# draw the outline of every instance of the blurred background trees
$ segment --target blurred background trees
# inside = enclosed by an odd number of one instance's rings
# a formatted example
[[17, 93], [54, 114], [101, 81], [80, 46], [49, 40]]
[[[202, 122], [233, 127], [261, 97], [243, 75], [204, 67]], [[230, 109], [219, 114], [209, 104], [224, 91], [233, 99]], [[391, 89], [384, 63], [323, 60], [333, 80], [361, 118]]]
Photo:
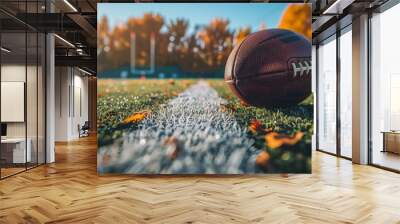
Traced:
[[[109, 23], [107, 17], [100, 18], [98, 25], [98, 72], [101, 74], [108, 71], [119, 70], [130, 67], [131, 41], [133, 35], [135, 39], [135, 67], [139, 69], [148, 69], [150, 65], [150, 40], [152, 35], [155, 40], [155, 60], [156, 74], [145, 74], [155, 78], [161, 73], [184, 73], [188, 77], [202, 76], [206, 73], [215, 74], [215, 77], [222, 77], [225, 63], [232, 49], [254, 31], [249, 27], [242, 27], [235, 29], [231, 29], [229, 19], [219, 18], [212, 18], [209, 23], [204, 25], [196, 24], [193, 29], [189, 33], [190, 21], [184, 18], [178, 18], [174, 20], [166, 21], [162, 15], [151, 13], [146, 13], [140, 18], [130, 18], [126, 23], [120, 24], [110, 29]], [[299, 33], [311, 39], [311, 10], [308, 4], [290, 4], [283, 14], [278, 27], [291, 30]], [[260, 29], [266, 29], [265, 24], [260, 24]], [[178, 77], [183, 74], [177, 74]]]
[[288, 29], [303, 35], [304, 36], [308, 39], [311, 40], [312, 33], [311, 26], [312, 23], [311, 18], [312, 14], [310, 5], [308, 4], [290, 4], [286, 9], [283, 14], [279, 23], [278, 28], [284, 29]]
[[[166, 22], [161, 15], [151, 13], [147, 13], [141, 18], [130, 18], [126, 24], [121, 24], [110, 30], [107, 17], [102, 17], [98, 25], [98, 44], [99, 72], [115, 69], [130, 64], [130, 58], [131, 36], [135, 34], [136, 52], [136, 61], [135, 66], [140, 67], [148, 67], [150, 63], [150, 36], [155, 35], [156, 51], [155, 57], [156, 67], [177, 67], [181, 70], [189, 72], [214, 71], [222, 68], [233, 47], [234, 38], [244, 39], [250, 32], [249, 28], [245, 28], [240, 30], [237, 37], [234, 30], [229, 29], [229, 20], [218, 18], [213, 19], [210, 23], [202, 26], [196, 26], [193, 33], [188, 33], [189, 25], [189, 20], [183, 18], [179, 18]], [[164, 28], [165, 32], [160, 31]]]
[[232, 49], [233, 41], [233, 32], [229, 28], [229, 20], [220, 18], [214, 18], [209, 24], [204, 26], [198, 33], [198, 35], [200, 42], [200, 48], [202, 57], [205, 61], [209, 68], [213, 69], [217, 69], [224, 65]]

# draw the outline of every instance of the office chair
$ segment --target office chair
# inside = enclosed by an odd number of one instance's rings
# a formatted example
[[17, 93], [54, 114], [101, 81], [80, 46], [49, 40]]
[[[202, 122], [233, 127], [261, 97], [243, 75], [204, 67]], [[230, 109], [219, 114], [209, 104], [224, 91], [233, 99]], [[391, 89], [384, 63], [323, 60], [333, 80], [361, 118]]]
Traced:
[[84, 125], [81, 128], [79, 124], [78, 126], [79, 136], [79, 138], [84, 137], [90, 136], [89, 135], [90, 125], [89, 121], [85, 121]]

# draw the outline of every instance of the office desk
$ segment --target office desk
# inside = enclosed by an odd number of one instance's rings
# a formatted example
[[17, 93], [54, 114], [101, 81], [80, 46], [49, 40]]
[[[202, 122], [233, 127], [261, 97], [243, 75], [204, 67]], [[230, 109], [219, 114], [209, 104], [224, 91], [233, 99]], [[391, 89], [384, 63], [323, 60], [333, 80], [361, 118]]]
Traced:
[[30, 138], [27, 139], [27, 143], [26, 152], [25, 149], [25, 138], [8, 138], [4, 139], [1, 139], [1, 153], [2, 159], [5, 159], [6, 163], [12, 163], [16, 164], [28, 162], [31, 162], [31, 147], [32, 143]]
[[397, 132], [391, 131], [384, 131], [383, 133], [382, 131], [383, 137], [383, 151], [381, 152], [390, 152], [400, 154], [400, 132], [396, 131]]

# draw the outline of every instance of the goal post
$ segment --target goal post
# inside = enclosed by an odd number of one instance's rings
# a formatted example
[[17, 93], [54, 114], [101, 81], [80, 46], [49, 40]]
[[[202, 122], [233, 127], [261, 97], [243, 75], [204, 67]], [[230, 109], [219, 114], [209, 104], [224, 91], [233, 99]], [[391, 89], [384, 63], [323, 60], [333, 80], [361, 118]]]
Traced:
[[152, 74], [155, 72], [155, 62], [156, 64], [155, 57], [155, 46], [156, 48], [155, 34], [153, 33], [150, 34], [150, 47], [149, 51], [150, 59], [149, 69], [138, 69], [136, 66], [136, 34], [135, 32], [131, 32], [130, 37], [130, 71], [131, 75]]

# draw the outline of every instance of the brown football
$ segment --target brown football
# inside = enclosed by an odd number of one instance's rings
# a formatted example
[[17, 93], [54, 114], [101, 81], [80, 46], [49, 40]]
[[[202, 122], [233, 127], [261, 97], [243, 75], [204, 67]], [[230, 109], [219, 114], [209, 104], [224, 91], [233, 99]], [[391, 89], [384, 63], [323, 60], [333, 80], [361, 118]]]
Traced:
[[311, 92], [311, 42], [302, 36], [291, 31], [282, 29], [271, 29], [255, 32], [250, 35], [235, 47], [228, 58], [225, 69], [225, 81], [236, 95], [243, 101], [248, 104], [259, 107], [284, 106], [296, 105], [309, 96]]

